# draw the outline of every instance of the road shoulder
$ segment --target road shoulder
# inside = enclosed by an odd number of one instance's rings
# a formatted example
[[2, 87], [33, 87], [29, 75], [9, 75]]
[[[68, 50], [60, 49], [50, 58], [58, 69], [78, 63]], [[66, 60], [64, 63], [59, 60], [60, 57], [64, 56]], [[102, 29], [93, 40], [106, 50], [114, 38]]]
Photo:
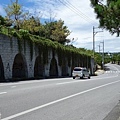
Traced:
[[120, 100], [119, 102], [112, 110], [103, 120], [120, 120]]

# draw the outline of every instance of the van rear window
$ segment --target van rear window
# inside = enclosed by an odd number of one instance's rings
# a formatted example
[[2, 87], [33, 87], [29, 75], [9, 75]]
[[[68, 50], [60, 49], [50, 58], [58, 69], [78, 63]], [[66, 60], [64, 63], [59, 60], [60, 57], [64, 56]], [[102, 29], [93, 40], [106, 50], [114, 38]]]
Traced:
[[81, 71], [81, 69], [75, 68], [74, 71]]

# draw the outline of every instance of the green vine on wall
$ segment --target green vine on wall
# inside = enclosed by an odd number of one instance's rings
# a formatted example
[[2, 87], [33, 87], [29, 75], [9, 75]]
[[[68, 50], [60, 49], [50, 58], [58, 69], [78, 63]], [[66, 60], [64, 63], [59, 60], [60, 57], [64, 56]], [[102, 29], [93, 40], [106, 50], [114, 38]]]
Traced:
[[[30, 50], [31, 61], [33, 57], [34, 47], [33, 49], [34, 44], [35, 46], [37, 45], [40, 50], [39, 49], [39, 53], [41, 50], [42, 52], [38, 54], [42, 54], [43, 58], [43, 60], [44, 64], [48, 63], [48, 55], [49, 51], [53, 49], [53, 50], [57, 52], [58, 56], [58, 63], [60, 67], [64, 62], [63, 56], [64, 57], [68, 60], [68, 64], [69, 68], [71, 66], [71, 62], [72, 62], [72, 66], [77, 65], [78, 65], [79, 61], [84, 60], [83, 56], [87, 56], [91, 58], [89, 54], [85, 52], [81, 51], [78, 49], [73, 47], [67, 46], [65, 46], [57, 42], [54, 42], [48, 39], [34, 35], [30, 34], [29, 33], [28, 31], [20, 29], [19, 31], [15, 30], [12, 29], [11, 34], [11, 36], [17, 37], [18, 39], [18, 48], [21, 53], [22, 49], [22, 45], [27, 43], [25, 42], [27, 42], [30, 47], [29, 46]], [[26, 45], [24, 45], [24, 49], [26, 52]], [[24, 42], [21, 41], [25, 40], [24, 41]], [[86, 57], [85, 58], [86, 60]]]

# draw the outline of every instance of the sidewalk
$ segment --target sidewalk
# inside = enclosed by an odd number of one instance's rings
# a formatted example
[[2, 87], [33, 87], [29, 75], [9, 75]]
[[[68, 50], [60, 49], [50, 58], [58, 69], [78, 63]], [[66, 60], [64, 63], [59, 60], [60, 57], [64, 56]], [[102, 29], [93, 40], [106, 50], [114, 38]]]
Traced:
[[[120, 120], [120, 100], [119, 103], [109, 112], [111, 113], [107, 113], [109, 114], [102, 120]], [[95, 75], [99, 75], [104, 74], [105, 71], [100, 69], [96, 71], [95, 74]]]
[[95, 72], [95, 75], [100, 75], [104, 73], [106, 71], [99, 69]]
[[120, 120], [120, 100], [119, 102], [112, 110], [103, 120]]

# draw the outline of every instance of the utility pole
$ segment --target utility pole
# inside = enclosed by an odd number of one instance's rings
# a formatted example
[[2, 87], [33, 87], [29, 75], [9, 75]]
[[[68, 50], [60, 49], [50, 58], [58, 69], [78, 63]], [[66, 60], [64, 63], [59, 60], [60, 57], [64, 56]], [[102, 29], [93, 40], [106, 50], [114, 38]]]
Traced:
[[94, 27], [93, 25], [93, 57], [94, 59], [95, 49], [95, 35], [100, 32], [104, 32], [102, 31], [95, 31], [96, 28], [100, 28], [98, 27]]
[[103, 70], [104, 68], [104, 39], [103, 41]]
[[103, 44], [103, 48], [102, 59], [102, 66], [104, 70], [104, 39], [103, 42], [100, 42]]
[[98, 45], [99, 49], [99, 55], [100, 53], [100, 44]]
[[95, 47], [95, 29], [93, 25], [93, 57], [94, 59]]

